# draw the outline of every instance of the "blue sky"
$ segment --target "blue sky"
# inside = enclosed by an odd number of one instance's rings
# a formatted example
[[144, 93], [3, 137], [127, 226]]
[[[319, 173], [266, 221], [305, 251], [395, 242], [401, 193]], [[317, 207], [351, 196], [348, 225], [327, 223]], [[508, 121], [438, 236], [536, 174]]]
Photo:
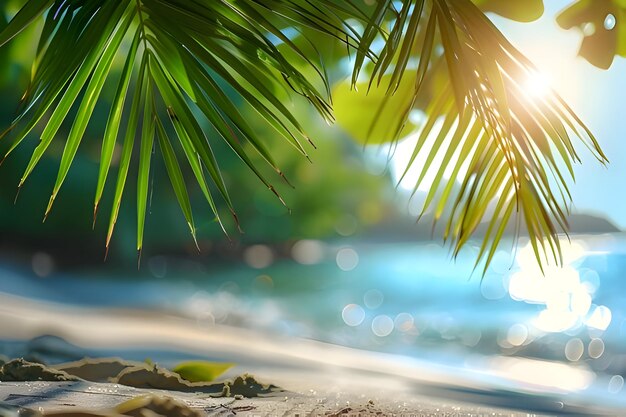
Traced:
[[513, 44], [528, 56], [547, 77], [554, 88], [564, 97], [593, 132], [611, 162], [608, 168], [603, 167], [582, 147], [578, 148], [584, 163], [576, 168], [576, 183], [570, 186], [574, 202], [573, 211], [604, 215], [620, 227], [626, 229], [626, 111], [626, 58], [616, 57], [612, 67], [607, 71], [596, 68], [577, 55], [582, 36], [578, 31], [565, 31], [559, 28], [555, 21], [555, 16], [571, 2], [567, 0], [546, 0], [546, 12], [541, 20], [533, 23], [518, 23], [495, 17], [493, 19]]

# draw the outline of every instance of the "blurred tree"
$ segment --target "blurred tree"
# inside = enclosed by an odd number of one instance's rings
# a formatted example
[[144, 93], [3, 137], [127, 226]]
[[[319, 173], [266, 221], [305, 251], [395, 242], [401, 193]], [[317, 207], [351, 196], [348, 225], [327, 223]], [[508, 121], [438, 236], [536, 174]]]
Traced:
[[611, 65], [615, 55], [626, 56], [626, 25], [622, 24], [626, 14], [626, 3], [622, 0], [578, 0], [560, 14], [556, 19], [560, 26], [566, 29], [579, 28], [584, 36], [580, 51], [580, 55], [597, 67], [608, 69]]
[[[296, 110], [306, 100], [327, 123], [334, 120], [330, 99], [331, 83], [326, 69], [341, 66], [341, 54], [328, 55], [321, 38], [340, 42], [354, 54], [349, 60], [352, 71], [350, 86], [364, 92], [380, 89], [369, 97], [349, 98], [346, 92], [337, 92], [346, 129], [364, 141], [394, 142], [414, 128], [421, 135], [411, 161], [424, 151], [428, 156], [424, 172], [431, 167], [438, 151], [444, 154], [425, 206], [436, 205], [436, 220], [449, 208], [445, 235], [457, 253], [484, 219], [490, 222], [478, 259], [490, 262], [507, 223], [514, 217], [529, 232], [538, 260], [542, 251], [559, 258], [558, 228], [567, 229], [566, 216], [569, 201], [565, 176], [579, 159], [570, 135], [579, 137], [602, 163], [606, 159], [590, 132], [554, 91], [539, 99], [524, 92], [524, 81], [537, 70], [512, 46], [483, 13], [489, 10], [524, 22], [542, 15], [543, 1], [493, 0], [318, 1], [293, 0], [193, 1], [132, 0], [119, 1], [27, 0], [0, 33], [0, 47], [28, 28], [38, 27], [39, 34], [30, 78], [16, 117], [0, 137], [16, 131], [7, 145], [7, 155], [15, 151], [31, 132], [43, 129], [18, 186], [22, 186], [46, 153], [57, 153], [60, 165], [46, 212], [50, 212], [85, 136], [104, 130], [102, 139], [94, 208], [94, 221], [101, 203], [110, 168], [117, 166], [117, 177], [112, 193], [107, 248], [116, 224], [133, 157], [138, 160], [136, 179], [137, 249], [141, 251], [156, 152], [160, 156], [194, 240], [197, 228], [187, 184], [191, 176], [221, 226], [223, 209], [213, 196], [218, 196], [237, 223], [237, 218], [224, 171], [224, 152], [219, 151], [218, 136], [276, 197], [283, 202], [271, 176], [288, 180], [276, 161], [280, 152], [269, 137], [279, 137], [307, 159], [313, 146]], [[451, 168], [462, 185], [458, 191], [442, 180], [445, 169]], [[102, 103], [109, 109], [107, 122], [91, 121]], [[423, 124], [410, 123], [409, 115], [416, 109], [426, 114]], [[59, 143], [63, 126], [70, 127], [66, 140]], [[423, 146], [432, 133], [436, 138], [431, 147]], [[253, 197], [256, 207], [264, 207], [263, 198]], [[368, 103], [359, 108], [358, 99]]]
[[[231, 195], [244, 234], [236, 233], [232, 223], [226, 226], [231, 239], [245, 244], [262, 242], [279, 244], [286, 240], [313, 238], [328, 239], [342, 235], [337, 231], [343, 221], [354, 222], [355, 233], [376, 222], [392, 222], [402, 215], [392, 200], [389, 175], [372, 173], [366, 166], [362, 149], [351, 142], [340, 131], [320, 122], [304, 103], [295, 102], [292, 111], [315, 138], [319, 148], [312, 157], [313, 164], [292, 147], [286, 147], [251, 107], [246, 107], [240, 96], [229, 92], [228, 98], [239, 108], [251, 127], [274, 150], [273, 155], [299, 192], [295, 192], [286, 184], [278, 184], [292, 212], [288, 211], [273, 194], [258, 186], [258, 181], [226, 144], [214, 143], [213, 148], [219, 159], [225, 183], [229, 185]], [[27, 142], [14, 150], [1, 166], [0, 185], [4, 191], [0, 196], [0, 246], [10, 249], [44, 250], [54, 254], [58, 261], [68, 264], [100, 262], [104, 252], [100, 241], [107, 225], [97, 221], [94, 234], [89, 206], [93, 202], [92, 191], [98, 175], [101, 147], [100, 137], [107, 117], [106, 107], [111, 105], [114, 91], [105, 88], [82, 143], [73, 163], [73, 175], [68, 175], [54, 212], [44, 223], [40, 223], [44, 196], [50, 192], [63, 150], [63, 141], [54, 141], [16, 197], [21, 172], [28, 163], [36, 143]], [[160, 187], [169, 181], [164, 163], [157, 158], [154, 162], [151, 181], [155, 186], [151, 193], [152, 206], [146, 220], [146, 233], [151, 253], [178, 252], [196, 253], [195, 247], [189, 244], [188, 232], [180, 219], [180, 208], [171, 187]], [[9, 125], [15, 113], [15, 106], [28, 83], [27, 72], [41, 29], [33, 27], [32, 33], [24, 33], [0, 51], [9, 58], [2, 60], [0, 68], [7, 71], [7, 82], [0, 83], [0, 92], [5, 98], [0, 105], [0, 125]], [[121, 204], [118, 220], [118, 238], [111, 243], [115, 261], [132, 263], [134, 256], [134, 204]], [[202, 215], [196, 221], [199, 243], [207, 248], [208, 241], [227, 244], [227, 238], [212, 216]], [[323, 38], [315, 46], [335, 63], [347, 56], [347, 50], [331, 38]], [[210, 209], [200, 189], [189, 186], [190, 203], [199, 209]], [[113, 65], [111, 76], [114, 80], [120, 75], [124, 62], [121, 53]], [[217, 199], [216, 208], [223, 218], [230, 218], [228, 206]], [[200, 124], [209, 137], [219, 134], [204, 120], [200, 119]], [[58, 137], [67, 137], [72, 126], [66, 123], [59, 128]], [[112, 189], [103, 192], [103, 200], [109, 205], [113, 197]], [[111, 165], [118, 166], [121, 146], [117, 146]], [[136, 193], [135, 183], [129, 180], [127, 192]], [[185, 182], [188, 186], [195, 180], [192, 176], [185, 175]], [[332, 78], [338, 78], [341, 72], [334, 66]], [[41, 135], [42, 124], [32, 130]], [[133, 173], [137, 166], [130, 166], [129, 172]], [[294, 41], [305, 43], [303, 36]], [[256, 156], [255, 163], [264, 162]]]

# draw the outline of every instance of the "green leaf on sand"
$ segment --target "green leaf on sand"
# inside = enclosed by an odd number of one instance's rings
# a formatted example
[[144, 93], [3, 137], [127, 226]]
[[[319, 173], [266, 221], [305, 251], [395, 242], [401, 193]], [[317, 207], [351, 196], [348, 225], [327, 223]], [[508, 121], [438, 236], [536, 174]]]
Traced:
[[202, 361], [188, 361], [179, 364], [171, 370], [177, 373], [184, 379], [191, 382], [211, 382], [234, 366], [234, 363], [226, 363]]

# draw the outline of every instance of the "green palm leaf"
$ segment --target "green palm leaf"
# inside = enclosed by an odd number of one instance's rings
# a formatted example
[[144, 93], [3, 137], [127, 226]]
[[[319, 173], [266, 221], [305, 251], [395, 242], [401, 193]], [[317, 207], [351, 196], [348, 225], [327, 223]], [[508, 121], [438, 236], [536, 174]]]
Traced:
[[[47, 119], [40, 140], [18, 186], [23, 185], [53, 142], [62, 140], [57, 135], [62, 124], [72, 116], [70, 134], [65, 141], [58, 174], [46, 212], [47, 217], [69, 171], [105, 83], [112, 75], [112, 64], [116, 57], [126, 54], [125, 65], [120, 75], [103, 137], [100, 166], [94, 201], [94, 223], [106, 185], [117, 141], [122, 145], [106, 242], [107, 249], [113, 233], [134, 155], [135, 141], [139, 139], [137, 182], [137, 249], [142, 249], [150, 170], [155, 132], [174, 191], [195, 239], [195, 233], [184, 176], [175, 153], [182, 152], [217, 220], [221, 226], [213, 190], [225, 201], [234, 217], [234, 210], [209, 138], [205, 134], [196, 115], [200, 114], [271, 192], [281, 196], [243, 145], [247, 142], [281, 178], [286, 180], [267, 149], [230, 100], [224, 89], [236, 91], [276, 133], [303, 154], [308, 155], [304, 143], [309, 140], [297, 119], [284, 104], [289, 91], [304, 96], [328, 122], [334, 119], [327, 101], [329, 86], [320, 65], [282, 33], [282, 29], [298, 22], [313, 26], [324, 21], [322, 32], [343, 38], [339, 33], [346, 27], [339, 14], [359, 12], [360, 8], [323, 1], [319, 6], [293, 1], [280, 2], [276, 12], [268, 13], [269, 2], [127, 0], [116, 2], [41, 1], [29, 0], [0, 34], [0, 45], [4, 44], [42, 16], [44, 23], [30, 82], [15, 120], [1, 135], [19, 129], [8, 148], [7, 156], [28, 137], [35, 127]], [[276, 47], [277, 38], [299, 61], [297, 67]], [[319, 78], [313, 81], [300, 70], [303, 66], [314, 69]], [[347, 34], [349, 44], [358, 45], [356, 31]], [[168, 130], [174, 131], [181, 146], [174, 144]], [[126, 107], [127, 98], [132, 95], [132, 104]]]
[[[379, 109], [371, 120], [367, 139], [376, 142], [399, 139], [407, 124], [410, 112], [419, 109], [425, 116], [417, 134], [417, 143], [405, 171], [405, 176], [422, 153], [426, 160], [415, 185], [415, 192], [429, 171], [435, 174], [426, 198], [422, 214], [432, 209], [436, 222], [446, 216], [444, 239], [450, 241], [456, 255], [484, 221], [488, 226], [478, 256], [477, 265], [484, 260], [484, 274], [508, 225], [512, 221], [529, 233], [538, 262], [549, 257], [560, 263], [559, 231], [568, 232], [567, 217], [570, 198], [567, 182], [573, 178], [572, 164], [580, 161], [572, 136], [581, 141], [602, 164], [607, 161], [594, 137], [556, 92], [548, 91], [542, 96], [534, 96], [526, 91], [525, 82], [538, 74], [533, 65], [509, 43], [478, 7], [469, 0], [412, 0], [403, 2], [399, 10], [390, 9], [387, 14], [376, 13], [375, 28], [390, 22], [392, 30], [384, 36], [385, 43], [369, 75], [370, 81], [359, 81], [365, 57], [357, 57], [351, 84], [359, 90], [368, 89], [376, 96], [379, 89], [403, 97], [395, 100], [386, 97], [379, 101]], [[395, 135], [372, 138], [380, 123]], [[354, 122], [340, 117], [339, 123], [354, 131]], [[363, 40], [372, 43], [377, 39], [366, 30]], [[336, 101], [339, 116], [343, 115], [343, 101]], [[408, 92], [403, 79], [413, 80]], [[453, 175], [446, 181], [445, 172], [450, 168]], [[497, 2], [482, 2], [495, 7]], [[353, 102], [350, 109], [359, 113]]]
[[[251, 149], [281, 178], [287, 181], [264, 143], [228, 97], [234, 91], [275, 134], [306, 157], [309, 139], [285, 102], [294, 95], [304, 97], [327, 122], [335, 121], [329, 98], [330, 86], [319, 59], [284, 34], [286, 28], [307, 28], [340, 40], [355, 52], [351, 85], [365, 92], [375, 90], [381, 104], [373, 113], [371, 125], [352, 130], [365, 141], [378, 134], [378, 141], [394, 141], [414, 127], [407, 119], [416, 108], [426, 115], [407, 171], [422, 153], [427, 161], [415, 185], [416, 190], [431, 168], [436, 174], [423, 210], [434, 209], [435, 219], [445, 219], [445, 235], [457, 254], [483, 221], [489, 222], [478, 260], [490, 261], [510, 219], [527, 229], [539, 260], [547, 252], [558, 260], [560, 250], [556, 232], [567, 228], [568, 180], [573, 174], [572, 164], [579, 161], [573, 136], [583, 142], [601, 162], [607, 161], [591, 133], [555, 92], [533, 98], [524, 91], [523, 82], [536, 70], [501, 34], [478, 7], [520, 20], [531, 20], [543, 12], [542, 1], [533, 1], [530, 9], [521, 8], [522, 1], [497, 0], [407, 0], [400, 2], [381, 0], [369, 7], [357, 0], [193, 0], [49, 1], [29, 0], [0, 33], [0, 47], [38, 19], [44, 20], [30, 81], [14, 121], [0, 136], [11, 138], [7, 156], [46, 120], [40, 139], [20, 181], [21, 187], [57, 138], [61, 125], [71, 124], [46, 214], [50, 212], [81, 144], [105, 83], [112, 77], [115, 58], [125, 57], [102, 140], [102, 149], [94, 202], [94, 222], [106, 186], [116, 144], [122, 145], [106, 242], [109, 247], [133, 161], [137, 158], [137, 249], [142, 250], [150, 172], [157, 143], [175, 194], [195, 240], [195, 228], [182, 166], [178, 158], [183, 158], [222, 229], [216, 198], [222, 199], [238, 221], [212, 145], [216, 139], [223, 140], [270, 191], [280, 197], [262, 165], [249, 155]], [[445, 168], [450, 168], [461, 187], [445, 179]], [[203, 120], [217, 133], [209, 137], [201, 128]], [[389, 115], [394, 120], [383, 129], [376, 125]], [[372, 52], [380, 39], [384, 46]]]

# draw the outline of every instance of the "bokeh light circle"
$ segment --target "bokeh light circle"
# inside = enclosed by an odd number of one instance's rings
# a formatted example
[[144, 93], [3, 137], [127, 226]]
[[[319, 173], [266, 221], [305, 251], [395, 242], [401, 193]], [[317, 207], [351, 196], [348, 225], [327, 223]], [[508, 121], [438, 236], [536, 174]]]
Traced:
[[372, 324], [372, 332], [377, 336], [381, 337], [385, 337], [389, 335], [393, 331], [394, 327], [394, 322], [389, 316], [385, 315], [379, 315], [373, 319]]
[[354, 327], [358, 326], [364, 321], [365, 317], [365, 311], [360, 305], [356, 304], [347, 304], [342, 311], [342, 318], [345, 323], [349, 326]]

